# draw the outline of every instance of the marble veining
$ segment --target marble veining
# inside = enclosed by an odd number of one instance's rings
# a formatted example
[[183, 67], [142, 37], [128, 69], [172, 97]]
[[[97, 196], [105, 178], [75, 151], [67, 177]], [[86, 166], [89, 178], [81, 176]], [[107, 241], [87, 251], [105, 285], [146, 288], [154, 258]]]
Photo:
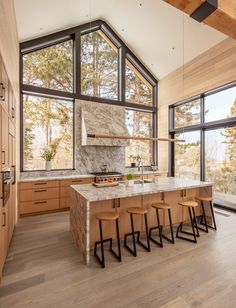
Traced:
[[113, 187], [97, 188], [91, 184], [79, 185], [72, 185], [71, 187], [79, 194], [88, 201], [90, 202], [106, 200], [121, 198], [158, 193], [178, 190], [209, 186], [213, 185], [209, 182], [205, 182], [194, 180], [185, 179], [170, 177], [167, 178], [162, 178], [158, 179], [156, 183], [135, 184], [134, 186], [128, 187], [124, 184], [119, 184], [119, 186]]

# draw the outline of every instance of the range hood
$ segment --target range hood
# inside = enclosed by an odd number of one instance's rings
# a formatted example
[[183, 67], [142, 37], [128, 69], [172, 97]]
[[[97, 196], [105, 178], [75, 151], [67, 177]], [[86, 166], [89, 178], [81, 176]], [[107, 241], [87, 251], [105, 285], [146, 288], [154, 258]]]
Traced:
[[125, 120], [125, 108], [123, 107], [105, 104], [94, 102], [84, 101], [78, 100], [79, 104], [78, 105], [81, 110], [80, 114], [81, 116], [81, 146], [117, 146], [121, 147], [130, 145], [130, 141], [128, 140], [113, 139], [101, 138], [87, 138], [88, 134], [118, 135], [125, 136], [129, 135], [126, 125]]

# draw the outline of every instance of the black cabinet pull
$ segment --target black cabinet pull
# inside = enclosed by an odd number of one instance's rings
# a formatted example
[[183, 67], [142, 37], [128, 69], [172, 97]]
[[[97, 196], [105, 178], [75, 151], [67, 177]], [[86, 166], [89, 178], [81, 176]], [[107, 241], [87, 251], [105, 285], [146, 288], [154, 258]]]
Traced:
[[48, 183], [44, 182], [37, 182], [39, 183], [34, 183], [35, 187], [37, 185], [46, 185]]
[[13, 168], [13, 179], [12, 184], [15, 184], [16, 182], [16, 165], [12, 165], [11, 167]]
[[6, 213], [4, 211], [3, 216], [4, 217], [2, 226], [5, 227], [6, 225]]
[[43, 190], [36, 190], [33, 192], [46, 192], [48, 190], [45, 189], [41, 189]]
[[0, 96], [2, 101], [5, 101], [5, 88], [3, 84], [4, 83], [0, 83], [1, 89]]
[[15, 117], [15, 110], [13, 106], [12, 108], [12, 119], [16, 118]]
[[4, 160], [2, 158], [2, 164], [3, 164], [7, 163], [5, 162], [5, 158], [6, 154], [5, 156], [5, 151], [2, 151], [3, 156]]
[[37, 205], [38, 204], [46, 204], [48, 202], [46, 201], [38, 201], [33, 203]]

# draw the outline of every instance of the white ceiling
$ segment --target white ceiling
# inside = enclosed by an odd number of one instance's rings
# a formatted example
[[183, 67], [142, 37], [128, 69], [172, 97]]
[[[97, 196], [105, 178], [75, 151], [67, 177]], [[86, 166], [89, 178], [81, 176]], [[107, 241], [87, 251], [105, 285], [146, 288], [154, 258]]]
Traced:
[[158, 79], [162, 78], [166, 75], [213, 46], [225, 38], [226, 36], [207, 26], [199, 23], [189, 17], [161, 0], [39, 0], [14, 0], [20, 41], [28, 40], [40, 36], [74, 26], [89, 22], [91, 20], [102, 19], [108, 23], [128, 46], [133, 51]]

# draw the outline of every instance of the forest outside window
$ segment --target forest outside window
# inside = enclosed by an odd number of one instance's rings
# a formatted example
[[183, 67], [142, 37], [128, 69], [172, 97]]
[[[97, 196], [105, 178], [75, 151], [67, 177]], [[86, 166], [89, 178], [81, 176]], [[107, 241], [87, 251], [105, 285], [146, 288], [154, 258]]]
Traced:
[[41, 170], [45, 169], [45, 161], [42, 157], [45, 150], [49, 149], [55, 151], [55, 156], [52, 161], [52, 169], [73, 169], [73, 102], [59, 99], [55, 99], [44, 97], [34, 96], [25, 94], [23, 97], [23, 113], [24, 117], [23, 122], [23, 167], [25, 171], [30, 170]]
[[197, 99], [184, 104], [182, 104], [174, 108], [174, 117], [175, 117], [174, 121], [175, 123], [174, 124], [175, 128], [188, 126], [195, 125], [200, 123], [200, 99]]
[[[152, 118], [153, 114], [149, 112], [144, 112], [133, 110], [126, 109], [126, 125], [130, 136], [135, 136], [152, 137], [153, 131], [153, 127]], [[149, 165], [153, 161], [152, 152], [153, 142], [148, 140], [130, 140], [130, 146], [126, 147], [126, 166], [130, 166], [133, 161], [139, 156], [144, 164]]]
[[84, 95], [103, 98], [115, 100], [119, 99], [118, 98], [118, 50], [116, 46], [111, 42], [101, 30], [100, 30], [81, 35], [81, 94]]
[[142, 75], [129, 60], [126, 59], [125, 72], [126, 83], [125, 94], [126, 102], [131, 103], [152, 106], [153, 102], [153, 88], [152, 86]]
[[67, 40], [67, 41], [53, 45], [49, 47], [43, 48], [23, 55], [23, 83], [27, 85], [35, 86], [48, 89], [61, 91], [68, 92], [73, 92], [73, 40]]

